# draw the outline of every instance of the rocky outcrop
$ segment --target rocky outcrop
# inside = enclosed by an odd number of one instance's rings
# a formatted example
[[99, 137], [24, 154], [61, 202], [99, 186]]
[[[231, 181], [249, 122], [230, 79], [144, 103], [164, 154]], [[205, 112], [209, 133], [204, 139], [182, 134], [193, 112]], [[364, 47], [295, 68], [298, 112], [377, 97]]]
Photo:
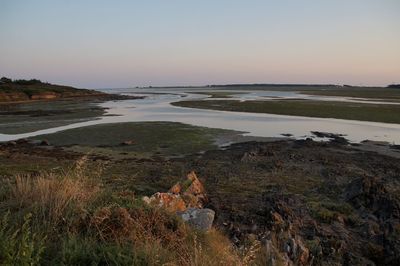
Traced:
[[188, 209], [182, 212], [181, 212], [176, 213], [186, 222], [191, 225], [199, 229], [207, 231], [207, 230], [211, 229], [213, 222], [215, 214], [213, 210], [205, 208], [206, 209], [192, 208], [188, 208]]
[[377, 218], [385, 220], [391, 218], [400, 219], [400, 207], [399, 202], [394, 199], [384, 186], [384, 182], [380, 179], [382, 178], [365, 176], [361, 178], [356, 179], [349, 184], [345, 192], [344, 196], [347, 201], [352, 204], [355, 208], [360, 209], [367, 209], [373, 212], [373, 213]]
[[21, 101], [25, 101], [29, 100], [29, 96], [24, 93], [20, 92], [0, 92], [0, 102], [8, 102]]
[[46, 92], [44, 93], [40, 93], [32, 95], [31, 95], [30, 99], [33, 100], [46, 100], [58, 98], [60, 97], [60, 95], [54, 92]]
[[158, 192], [149, 197], [143, 197], [143, 201], [150, 205], [164, 208], [171, 212], [185, 211], [187, 207], [185, 202], [180, 195], [176, 195], [171, 193], [162, 193]]
[[190, 225], [202, 230], [209, 230], [211, 227], [214, 219], [215, 213], [213, 210], [203, 208], [208, 201], [204, 187], [194, 172], [192, 171], [187, 175], [186, 179], [175, 184], [166, 193], [158, 192], [149, 197], [143, 197], [143, 201], [149, 205], [159, 207], [175, 213]]

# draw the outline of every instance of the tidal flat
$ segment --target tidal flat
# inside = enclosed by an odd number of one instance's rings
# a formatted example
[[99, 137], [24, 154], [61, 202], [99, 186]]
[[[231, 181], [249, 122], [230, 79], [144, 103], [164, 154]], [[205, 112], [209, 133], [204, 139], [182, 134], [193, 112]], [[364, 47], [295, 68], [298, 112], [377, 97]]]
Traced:
[[[384, 230], [387, 226], [395, 228], [398, 223], [396, 213], [400, 200], [400, 189], [398, 181], [400, 159], [370, 151], [363, 151], [358, 147], [339, 142], [317, 142], [310, 139], [305, 140], [253, 141], [234, 144], [220, 149], [214, 142], [217, 137], [230, 132], [191, 126], [179, 123], [151, 122], [147, 123], [128, 123], [99, 125], [69, 130], [15, 142], [7, 142], [0, 145], [1, 181], [6, 182], [16, 176], [39, 176], [43, 173], [66, 173], [84, 158], [85, 166], [89, 173], [95, 173], [95, 181], [107, 193], [100, 198], [102, 206], [121, 206], [125, 208], [139, 208], [136, 201], [128, 200], [127, 195], [132, 195], [136, 198], [167, 190], [190, 171], [195, 170], [205, 187], [210, 201], [206, 207], [216, 210], [215, 228], [229, 237], [239, 247], [248, 245], [250, 239], [264, 240], [266, 231], [277, 248], [283, 247], [285, 239], [292, 237], [303, 239], [303, 244], [317, 262], [343, 263], [343, 258], [351, 251], [352, 257], [347, 259], [351, 262], [385, 261], [389, 263], [397, 259], [394, 254], [400, 231]], [[87, 243], [86, 232], [69, 232], [69, 238], [62, 232], [53, 235], [52, 240], [57, 239], [67, 245], [71, 235], [80, 243]], [[52, 241], [46, 244], [49, 251], [44, 259], [51, 262], [61, 257]], [[373, 238], [371, 234], [379, 234], [385, 237], [385, 244], [378, 238]], [[366, 224], [374, 227], [374, 232], [367, 230]], [[259, 258], [262, 263], [264, 257], [260, 252]], [[78, 222], [68, 220], [71, 226]]]
[[0, 133], [5, 134], [20, 134], [50, 128], [96, 119], [105, 114], [106, 112], [105, 108], [98, 106], [99, 101], [77, 99], [75, 100], [45, 101], [41, 101], [25, 103], [6, 104], [0, 105]]
[[370, 103], [352, 103], [333, 101], [325, 101], [289, 99], [285, 100], [243, 101], [231, 100], [213, 100], [206, 101], [202, 100], [190, 101], [183, 101], [171, 103], [176, 106], [194, 108], [241, 112], [262, 113], [277, 114], [282, 115], [311, 117], [330, 118], [365, 121], [392, 123], [400, 123], [400, 105], [388, 105], [382, 104], [378, 105]]

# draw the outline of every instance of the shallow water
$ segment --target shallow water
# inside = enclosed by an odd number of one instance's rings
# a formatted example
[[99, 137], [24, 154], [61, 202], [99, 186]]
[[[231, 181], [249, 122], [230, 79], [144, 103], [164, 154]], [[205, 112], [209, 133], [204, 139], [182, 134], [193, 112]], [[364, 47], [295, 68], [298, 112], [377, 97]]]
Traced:
[[[4, 141], [57, 132], [63, 130], [98, 124], [124, 122], [159, 121], [165, 121], [180, 122], [200, 126], [228, 129], [245, 132], [245, 135], [267, 137], [281, 137], [281, 134], [291, 134], [296, 138], [304, 138], [312, 135], [310, 131], [317, 131], [343, 134], [352, 142], [359, 142], [367, 139], [379, 141], [385, 141], [396, 144], [400, 144], [400, 124], [394, 124], [336, 119], [315, 118], [279, 115], [196, 109], [173, 106], [169, 103], [183, 100], [206, 99], [207, 95], [188, 93], [184, 91], [208, 91], [205, 89], [201, 90], [187, 89], [160, 89], [113, 89], [103, 91], [132, 95], [144, 95], [148, 97], [144, 99], [117, 101], [110, 101], [99, 105], [108, 108], [108, 116], [104, 116], [99, 119], [23, 134], [12, 135], [0, 134], [0, 141]], [[363, 99], [357, 99], [338, 97], [326, 97], [302, 95], [295, 92], [283, 92], [275, 91], [271, 92], [261, 91], [246, 92], [236, 91], [234, 98], [240, 100], [252, 100], [264, 98], [299, 98], [306, 99], [363, 102]]]

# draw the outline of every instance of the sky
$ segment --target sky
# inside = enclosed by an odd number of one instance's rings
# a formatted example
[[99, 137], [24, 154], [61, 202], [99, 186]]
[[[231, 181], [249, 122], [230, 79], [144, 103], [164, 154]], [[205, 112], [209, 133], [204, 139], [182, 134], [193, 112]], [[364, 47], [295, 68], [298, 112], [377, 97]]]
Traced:
[[194, 85], [245, 83], [285, 83], [375, 85], [385, 85], [400, 82], [400, 0], [200, 0], [130, 0], [0, 0], [0, 75], [12, 78], [35, 78], [54, 83], [71, 85], [83, 88], [105, 88], [110, 87]]

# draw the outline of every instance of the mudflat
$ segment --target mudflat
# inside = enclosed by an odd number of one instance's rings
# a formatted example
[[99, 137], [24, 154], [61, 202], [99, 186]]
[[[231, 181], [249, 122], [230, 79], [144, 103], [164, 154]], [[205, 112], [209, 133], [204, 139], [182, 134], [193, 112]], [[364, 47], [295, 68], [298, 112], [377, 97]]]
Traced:
[[229, 111], [278, 114], [287, 115], [326, 118], [333, 118], [366, 121], [392, 123], [400, 123], [400, 105], [392, 105], [365, 103], [354, 103], [327, 101], [303, 100], [291, 100], [286, 100], [245, 101], [229, 100], [211, 100], [183, 101], [172, 103], [173, 105], [183, 107]]
[[[98, 179], [111, 191], [133, 191], [136, 196], [147, 195], [168, 189], [187, 172], [195, 170], [205, 186], [210, 200], [207, 206], [216, 211], [216, 227], [227, 234], [238, 247], [244, 246], [252, 239], [257, 239], [283, 253], [286, 240], [295, 239], [297, 245], [304, 247], [313, 257], [315, 262], [321, 261], [333, 263], [384, 262], [389, 264], [398, 259], [400, 195], [399, 174], [400, 158], [360, 149], [360, 145], [353, 146], [341, 141], [316, 142], [311, 139], [301, 140], [285, 140], [262, 142], [255, 141], [239, 143], [220, 148], [212, 142], [226, 132], [196, 127], [175, 123], [154, 123], [108, 124], [71, 130], [14, 142], [3, 143], [0, 147], [1, 176], [3, 181], [16, 174], [37, 174], [43, 171], [57, 172], [74, 165], [78, 158], [85, 156], [90, 169], [101, 169]], [[388, 150], [399, 153], [398, 147], [387, 145]], [[100, 132], [91, 138], [81, 137], [95, 132]], [[185, 156], [173, 157], [177, 151]], [[157, 132], [153, 137], [145, 132]], [[104, 131], [109, 135], [106, 139], [102, 137]], [[35, 163], [27, 163], [27, 158]], [[176, 139], [170, 139], [176, 133]], [[123, 129], [124, 134], [118, 134]]]

